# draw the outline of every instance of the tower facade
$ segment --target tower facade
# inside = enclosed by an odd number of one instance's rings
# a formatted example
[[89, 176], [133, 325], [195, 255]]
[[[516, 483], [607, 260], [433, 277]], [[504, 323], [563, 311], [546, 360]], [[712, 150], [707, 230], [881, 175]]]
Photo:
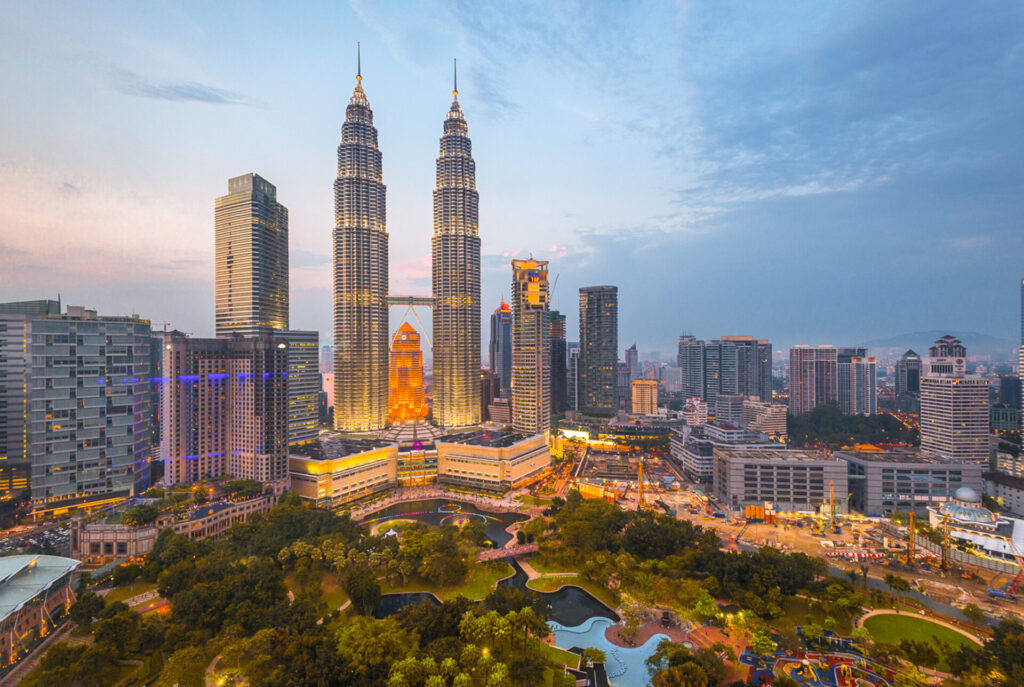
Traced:
[[388, 412], [388, 237], [386, 226], [386, 188], [382, 180], [382, 158], [373, 121], [373, 114], [362, 86], [361, 68], [356, 87], [347, 106], [338, 153], [338, 173], [334, 183], [335, 225], [333, 232], [334, 294], [334, 373], [335, 395], [334, 424], [336, 429], [347, 432], [375, 431], [386, 427]]
[[433, 193], [434, 231], [432, 242], [432, 279], [435, 304], [433, 314], [433, 417], [436, 424], [445, 427], [465, 426], [480, 423], [480, 243], [478, 221], [478, 194], [475, 181], [475, 167], [467, 124], [457, 98], [457, 83], [450, 109], [446, 117], [437, 160], [435, 188]]
[[275, 186], [258, 175], [251, 173], [228, 179], [228, 194], [215, 200], [215, 222], [216, 336], [221, 337], [236, 334], [250, 337], [288, 329], [289, 305], [288, 209], [277, 202]]
[[502, 301], [499, 307], [493, 313], [490, 319], [490, 338], [489, 353], [490, 371], [498, 376], [500, 381], [500, 395], [504, 397], [511, 397], [512, 343], [512, 311], [508, 304]]
[[389, 418], [392, 423], [412, 422], [424, 420], [427, 414], [424, 389], [423, 360], [420, 334], [407, 322], [400, 326], [393, 337], [390, 361], [389, 382]]
[[566, 316], [557, 311], [553, 310], [548, 313], [549, 331], [550, 363], [550, 395], [551, 413], [558, 415], [563, 415], [567, 409], [568, 401], [568, 393], [566, 323]]
[[837, 350], [831, 346], [821, 346], [814, 348], [804, 345], [799, 345], [790, 349], [789, 390], [789, 404], [790, 414], [795, 415], [811, 412], [818, 405], [838, 402], [838, 373]]
[[618, 342], [618, 310], [617, 287], [604, 285], [580, 288], [580, 351], [579, 362], [580, 410], [589, 414], [612, 415], [617, 408]]
[[514, 430], [535, 434], [547, 432], [550, 426], [550, 373], [549, 320], [548, 261], [529, 260], [512, 260], [513, 274], [513, 361], [512, 384], [512, 419]]

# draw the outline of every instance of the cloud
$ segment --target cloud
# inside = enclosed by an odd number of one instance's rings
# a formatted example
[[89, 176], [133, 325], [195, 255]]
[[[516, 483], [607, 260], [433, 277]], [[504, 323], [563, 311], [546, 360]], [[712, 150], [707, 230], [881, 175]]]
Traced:
[[432, 276], [432, 259], [431, 255], [427, 254], [396, 264], [397, 273], [406, 279], [413, 285], [423, 285], [428, 284]]
[[252, 107], [257, 106], [244, 95], [238, 92], [191, 81], [181, 82], [157, 82], [151, 81], [140, 75], [123, 69], [115, 68], [112, 73], [113, 89], [119, 93], [129, 96], [176, 102], [194, 102], [218, 105], [240, 105]]
[[292, 269], [316, 267], [331, 263], [332, 258], [328, 254], [298, 249], [289, 249], [289, 264]]

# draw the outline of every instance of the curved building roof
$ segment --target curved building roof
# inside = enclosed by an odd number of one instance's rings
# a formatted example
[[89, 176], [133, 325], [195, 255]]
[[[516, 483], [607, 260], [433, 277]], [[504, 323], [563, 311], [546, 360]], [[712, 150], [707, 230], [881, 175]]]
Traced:
[[63, 557], [44, 555], [15, 555], [0, 558], [0, 620], [4, 619], [20, 609], [23, 605], [50, 587], [68, 573], [74, 570], [80, 565], [80, 561]]

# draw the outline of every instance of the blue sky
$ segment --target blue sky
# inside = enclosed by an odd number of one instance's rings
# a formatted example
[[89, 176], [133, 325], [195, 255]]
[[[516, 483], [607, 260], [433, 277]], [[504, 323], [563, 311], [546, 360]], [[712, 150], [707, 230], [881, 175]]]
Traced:
[[483, 296], [486, 314], [508, 290], [512, 256], [551, 259], [551, 275], [560, 275], [553, 302], [576, 327], [577, 289], [584, 285], [610, 283], [620, 286], [620, 344], [668, 353], [683, 330], [705, 337], [742, 333], [770, 338], [778, 348], [797, 343], [851, 343], [925, 329], [973, 330], [1012, 339], [1019, 326], [1024, 168], [1024, 8], [1019, 3], [657, 3], [581, 2], [67, 3], [2, 1], [0, 49], [0, 300], [55, 296], [111, 314], [135, 312], [201, 336], [213, 331], [213, 202], [230, 176], [255, 171], [274, 183], [291, 217], [291, 326], [330, 332], [330, 245], [335, 149], [354, 78], [355, 42], [362, 41], [365, 84], [379, 130], [388, 195], [392, 293], [428, 293], [434, 159], [450, 95], [451, 57], [460, 58], [460, 94], [477, 160], [484, 259]]

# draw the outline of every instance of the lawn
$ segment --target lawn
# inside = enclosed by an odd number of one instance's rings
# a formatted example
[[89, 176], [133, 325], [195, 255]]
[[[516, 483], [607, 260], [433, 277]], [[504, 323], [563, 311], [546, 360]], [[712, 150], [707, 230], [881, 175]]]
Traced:
[[126, 601], [131, 598], [156, 589], [156, 583], [141, 581], [137, 581], [132, 584], [126, 585], [113, 589], [104, 597], [107, 602]]
[[[825, 611], [805, 599], [797, 597], [788, 597], [783, 600], [783, 615], [773, 621], [773, 624], [781, 630], [794, 630], [796, 626], [808, 625], [808, 615], [811, 622], [824, 627], [825, 619], [827, 615]], [[841, 613], [833, 616], [837, 622], [836, 631], [847, 636], [852, 632], [849, 614]]]
[[391, 585], [385, 582], [382, 586], [382, 593], [407, 592], [413, 592], [420, 591], [433, 593], [443, 601], [448, 600], [460, 595], [472, 600], [481, 600], [491, 592], [499, 580], [512, 575], [514, 571], [506, 562], [491, 562], [489, 563], [474, 563], [470, 565], [466, 580], [462, 584], [455, 586], [443, 587], [417, 577], [411, 578], [407, 584]]
[[582, 579], [578, 574], [570, 576], [542, 576], [529, 581], [526, 586], [537, 591], [548, 592], [555, 591], [561, 587], [567, 585], [577, 586], [583, 588], [610, 608], [614, 610], [618, 605], [618, 601], [611, 591], [601, 586]]
[[542, 573], [576, 572], [576, 570], [568, 566], [554, 563], [550, 561], [542, 555], [536, 555], [527, 559], [530, 566], [534, 568], [537, 572]]
[[542, 648], [541, 652], [546, 658], [559, 666], [566, 665], [575, 668], [579, 662], [579, 656], [575, 654], [550, 645], [541, 643]]
[[515, 500], [519, 501], [524, 504], [530, 506], [550, 506], [552, 503], [552, 499], [546, 498], [539, 498], [528, 494], [524, 494], [515, 497]]
[[[942, 653], [936, 640], [946, 643], [954, 650], [963, 645], [975, 645], [970, 639], [956, 631], [918, 616], [906, 614], [888, 614], [869, 617], [865, 620], [864, 624], [876, 642], [897, 643], [903, 638], [930, 642], [942, 657]], [[937, 669], [944, 671], [950, 670], [945, 660], [941, 658]]]

